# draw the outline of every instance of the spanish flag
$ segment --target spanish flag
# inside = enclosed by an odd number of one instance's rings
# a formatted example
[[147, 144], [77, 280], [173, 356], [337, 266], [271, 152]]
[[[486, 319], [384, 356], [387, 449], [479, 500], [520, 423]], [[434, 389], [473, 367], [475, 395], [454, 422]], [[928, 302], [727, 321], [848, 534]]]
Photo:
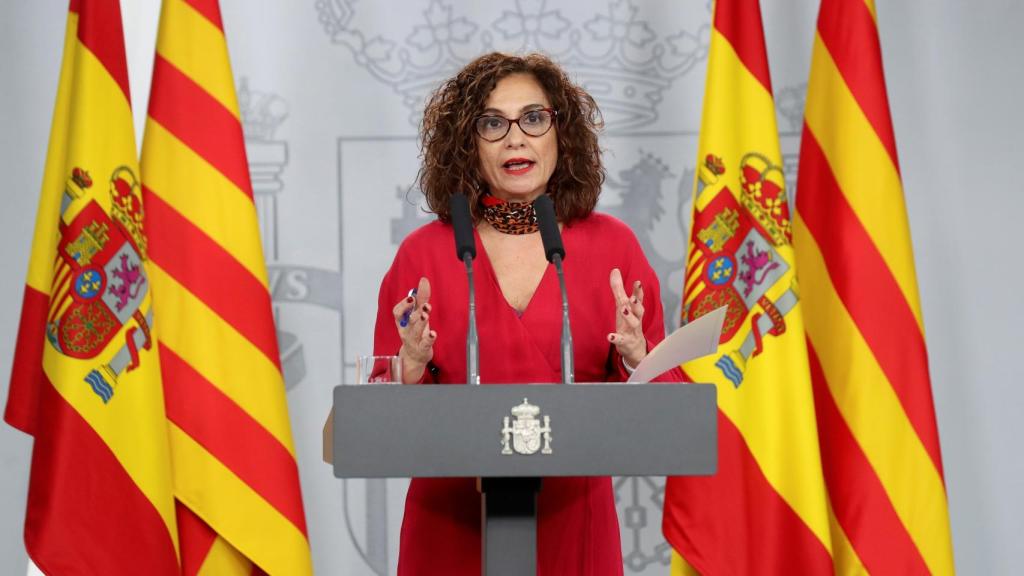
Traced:
[[918, 574], [952, 574], [954, 570], [943, 468], [930, 386], [925, 339], [908, 224], [892, 125], [889, 113], [874, 6], [871, 0], [822, 0], [815, 36], [800, 154], [793, 242], [800, 262], [807, 335], [824, 470], [834, 516], [833, 542], [837, 573]]
[[48, 574], [174, 575], [179, 573], [176, 520], [172, 492], [170, 457], [156, 333], [160, 322], [154, 317], [152, 271], [134, 134], [120, 10], [118, 0], [78, 0], [70, 4], [63, 59], [17, 343], [5, 420], [35, 437], [25, 525], [25, 546], [34, 563]]
[[775, 111], [758, 0], [716, 0], [699, 145], [692, 231], [684, 290], [684, 321], [691, 321], [718, 307], [728, 307], [718, 354], [683, 365], [691, 381], [715, 383], [718, 391], [718, 473], [711, 477], [672, 477], [667, 482], [662, 530], [674, 549], [673, 574], [694, 569], [703, 574], [833, 574], [832, 544], [801, 308], [804, 289], [799, 285], [791, 237], [790, 211], [775, 119]]
[[311, 557], [270, 299], [238, 108], [219, 5], [215, 0], [163, 0], [142, 158], [143, 179], [153, 267], [154, 307], [164, 322], [159, 328], [160, 354], [165, 386], [184, 574], [232, 575], [258, 573], [299, 575], [312, 573]]

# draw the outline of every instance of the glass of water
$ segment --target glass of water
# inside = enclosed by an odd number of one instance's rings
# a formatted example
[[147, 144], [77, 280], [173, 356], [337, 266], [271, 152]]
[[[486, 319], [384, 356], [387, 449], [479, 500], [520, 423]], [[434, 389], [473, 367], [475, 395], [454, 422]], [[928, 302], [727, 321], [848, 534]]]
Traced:
[[356, 384], [402, 384], [401, 361], [398, 356], [379, 356], [361, 355], [357, 357], [356, 370]]

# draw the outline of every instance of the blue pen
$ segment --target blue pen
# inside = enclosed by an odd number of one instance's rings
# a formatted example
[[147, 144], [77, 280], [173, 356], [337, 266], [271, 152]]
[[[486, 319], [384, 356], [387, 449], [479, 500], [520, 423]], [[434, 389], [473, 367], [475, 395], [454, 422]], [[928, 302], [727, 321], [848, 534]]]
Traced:
[[[412, 311], [416, 308], [413, 306], [406, 310], [403, 314], [400, 320], [400, 327], [407, 327]], [[408, 293], [408, 297], [415, 297], [417, 292], [417, 288], [412, 288]]]

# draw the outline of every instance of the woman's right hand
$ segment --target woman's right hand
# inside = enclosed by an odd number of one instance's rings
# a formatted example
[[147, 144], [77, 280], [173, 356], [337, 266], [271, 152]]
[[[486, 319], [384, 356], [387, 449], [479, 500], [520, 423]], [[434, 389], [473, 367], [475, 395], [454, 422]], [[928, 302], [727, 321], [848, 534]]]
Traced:
[[[432, 309], [430, 303], [430, 283], [424, 276], [419, 282], [414, 296], [410, 296], [397, 303], [393, 309], [394, 318], [402, 343], [399, 353], [402, 363], [402, 383], [415, 383], [420, 381], [427, 366], [433, 356], [433, 346], [438, 334], [430, 328], [429, 320]], [[403, 327], [403, 317], [407, 320]]]

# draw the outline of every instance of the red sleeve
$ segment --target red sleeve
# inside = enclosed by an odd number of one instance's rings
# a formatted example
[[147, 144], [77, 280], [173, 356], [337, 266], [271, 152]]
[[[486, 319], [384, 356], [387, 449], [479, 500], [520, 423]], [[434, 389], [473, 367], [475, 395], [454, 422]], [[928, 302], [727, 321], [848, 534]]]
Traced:
[[400, 268], [399, 261], [402, 254], [400, 250], [393, 262], [391, 267], [382, 279], [378, 295], [378, 304], [374, 335], [374, 355], [397, 355], [402, 344], [392, 316], [391, 310], [398, 301], [400, 291], [397, 287], [400, 283], [398, 277]]

